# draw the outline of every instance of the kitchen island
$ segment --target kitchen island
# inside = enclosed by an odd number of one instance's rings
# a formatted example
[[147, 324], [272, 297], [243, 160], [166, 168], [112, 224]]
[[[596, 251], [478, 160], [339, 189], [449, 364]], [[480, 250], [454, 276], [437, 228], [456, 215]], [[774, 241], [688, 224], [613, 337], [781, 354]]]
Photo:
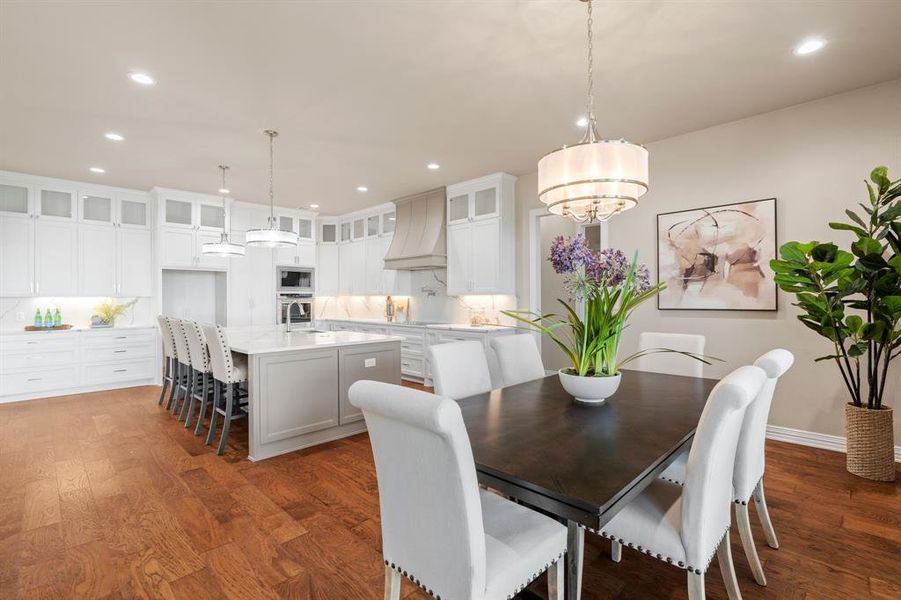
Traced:
[[366, 431], [362, 413], [349, 403], [346, 392], [356, 380], [367, 379], [399, 384], [401, 380], [401, 337], [344, 331], [326, 332], [298, 329], [288, 333], [281, 327], [227, 327], [227, 334], [231, 351], [247, 355], [249, 400], [248, 413], [249, 460], [260, 460]]

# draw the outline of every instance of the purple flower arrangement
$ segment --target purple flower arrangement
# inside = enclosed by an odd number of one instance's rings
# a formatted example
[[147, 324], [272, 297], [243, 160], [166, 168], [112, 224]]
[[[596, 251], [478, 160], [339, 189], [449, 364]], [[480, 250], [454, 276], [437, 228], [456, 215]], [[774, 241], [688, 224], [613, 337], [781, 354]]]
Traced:
[[[583, 234], [572, 237], [557, 236], [553, 241], [548, 258], [557, 274], [571, 275], [567, 279], [567, 288], [572, 296], [593, 298], [598, 288], [615, 288], [625, 283], [632, 268], [632, 262], [621, 250], [608, 248], [595, 252], [588, 245]], [[636, 264], [631, 283], [633, 293], [641, 294], [651, 289], [649, 270], [645, 264]]]

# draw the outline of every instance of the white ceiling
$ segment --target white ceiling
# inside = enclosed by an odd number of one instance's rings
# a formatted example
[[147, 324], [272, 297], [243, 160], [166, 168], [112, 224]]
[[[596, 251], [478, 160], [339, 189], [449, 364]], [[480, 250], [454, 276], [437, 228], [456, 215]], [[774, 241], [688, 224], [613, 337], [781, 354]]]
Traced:
[[[231, 164], [231, 194], [242, 200], [266, 202], [267, 142], [261, 130], [272, 127], [282, 132], [276, 143], [276, 202], [287, 207], [320, 203], [324, 214], [338, 214], [430, 188], [501, 170], [517, 174], [534, 171], [538, 156], [581, 135], [573, 121], [584, 113], [585, 9], [577, 0], [526, 1], [170, 2], [137, 1], [105, 3], [2, 0], [0, 10], [0, 169], [149, 189], [153, 185], [216, 193], [219, 163]], [[596, 98], [601, 134], [644, 143], [901, 76], [901, 2], [750, 2], [602, 2], [595, 5]], [[822, 36], [829, 44], [817, 55], [795, 57], [791, 49], [807, 36]], [[125, 78], [131, 70], [145, 70], [159, 80], [155, 87], [143, 88]], [[102, 138], [105, 131], [121, 132], [127, 140], [117, 144]], [[87, 172], [93, 164], [108, 169], [104, 176]], [[432, 160], [443, 166], [437, 173], [424, 168]], [[355, 191], [358, 184], [370, 187], [366, 195]]]

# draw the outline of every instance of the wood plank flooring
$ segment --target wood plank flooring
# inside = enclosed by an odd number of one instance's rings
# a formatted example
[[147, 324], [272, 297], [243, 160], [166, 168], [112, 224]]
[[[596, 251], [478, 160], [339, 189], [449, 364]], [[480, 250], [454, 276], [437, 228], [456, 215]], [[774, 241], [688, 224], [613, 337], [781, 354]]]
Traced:
[[[156, 405], [159, 387], [138, 388], [0, 405], [0, 598], [290, 598], [313, 599], [381, 598], [383, 581], [377, 487], [368, 438], [365, 434], [259, 463], [247, 462], [246, 424], [237, 421], [225, 456], [219, 457]], [[763, 588], [754, 584], [735, 532], [731, 538], [740, 585], [745, 598], [901, 598], [901, 484], [876, 484], [846, 474], [841, 454], [772, 442], [768, 444], [767, 494], [781, 549], [768, 549], [754, 515], [755, 535], [770, 586]], [[586, 544], [584, 598], [686, 598], [684, 572], [625, 549], [621, 565], [610, 562], [608, 543], [589, 535]], [[708, 573], [708, 598], [726, 598], [716, 565]], [[404, 598], [427, 597], [405, 581]], [[531, 591], [544, 598], [544, 578], [531, 585]]]

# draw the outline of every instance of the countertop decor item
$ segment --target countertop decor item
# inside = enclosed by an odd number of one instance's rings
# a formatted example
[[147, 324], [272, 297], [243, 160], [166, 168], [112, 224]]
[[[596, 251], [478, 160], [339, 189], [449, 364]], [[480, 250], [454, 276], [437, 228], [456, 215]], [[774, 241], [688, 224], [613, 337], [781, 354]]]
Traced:
[[269, 193], [270, 215], [268, 219], [268, 228], [248, 230], [245, 235], [245, 243], [250, 246], [271, 247], [289, 247], [298, 245], [298, 233], [293, 231], [283, 231], [278, 226], [278, 222], [274, 214], [274, 189], [273, 182], [274, 160], [274, 139], [279, 133], [274, 130], [266, 130], [262, 132], [269, 137]]
[[[560, 371], [561, 384], [577, 401], [599, 403], [614, 394], [619, 384], [620, 368], [643, 355], [664, 352], [675, 352], [709, 364], [708, 357], [693, 353], [663, 348], [651, 348], [637, 352], [621, 360], [617, 358], [622, 331], [632, 311], [665, 288], [665, 283], [652, 284], [646, 265], [637, 263], [637, 251], [631, 262], [622, 251], [608, 248], [596, 252], [590, 249], [583, 234], [571, 238], [555, 237], [548, 257], [556, 273], [567, 275], [565, 284], [570, 299], [556, 299], [565, 312], [562, 317], [552, 313], [540, 314], [524, 310], [502, 311], [508, 316], [547, 335], [568, 357], [572, 366]], [[576, 300], [584, 303], [584, 318], [580, 317], [575, 305]]]
[[[204, 243], [202, 247], [202, 254], [206, 256], [229, 257], [238, 257], [245, 256], [245, 246], [231, 242], [226, 230], [225, 222], [223, 220], [223, 228], [219, 242], [208, 243]], [[230, 167], [226, 165], [219, 165], [218, 167], [221, 171], [221, 187], [219, 191], [222, 196], [223, 208], [226, 204], [226, 194], [230, 193], [226, 185], [226, 172]]]
[[91, 327], [95, 328], [100, 327], [114, 327], [116, 319], [124, 314], [126, 310], [136, 304], [138, 298], [136, 298], [122, 304], [116, 304], [113, 300], [108, 299], [95, 307], [96, 312], [91, 318]]
[[587, 74], [586, 133], [580, 142], [562, 147], [545, 155], [538, 161], [538, 197], [547, 207], [550, 212], [580, 222], [605, 221], [616, 214], [637, 206], [638, 200], [648, 190], [648, 152], [646, 148], [621, 139], [609, 140], [601, 139], [596, 130], [593, 90], [593, 24], [591, 0], [580, 0], [587, 3], [587, 45], [588, 55]]
[[59, 325], [55, 325], [51, 327], [45, 327], [43, 326], [39, 327], [31, 325], [25, 326], [24, 330], [30, 332], [39, 331], [56, 331], [72, 329], [74, 327], [70, 324], [61, 324]]
[[860, 203], [864, 213], [846, 210], [848, 222], [829, 222], [830, 229], [852, 232], [856, 237], [848, 252], [831, 242], [788, 242], [780, 248], [781, 259], [770, 261], [778, 286], [796, 297], [800, 322], [831, 342], [832, 352], [815, 360], [833, 360], [838, 367], [851, 400], [846, 409], [847, 471], [876, 481], [895, 481], [893, 447], [892, 408], [883, 404], [891, 362], [901, 354], [901, 202], [901, 180], [890, 181], [886, 166], [873, 168], [867, 183], [868, 203]]

